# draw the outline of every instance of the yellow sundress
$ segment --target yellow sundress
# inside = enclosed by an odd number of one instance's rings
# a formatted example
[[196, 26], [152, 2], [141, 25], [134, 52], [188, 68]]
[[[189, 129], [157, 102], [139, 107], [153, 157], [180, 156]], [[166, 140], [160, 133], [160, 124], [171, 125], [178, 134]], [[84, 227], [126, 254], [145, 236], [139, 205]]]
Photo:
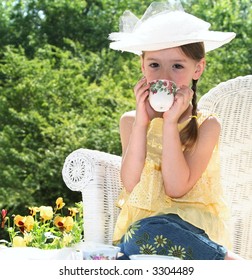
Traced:
[[[113, 239], [115, 243], [120, 240], [131, 224], [141, 219], [152, 216], [171, 213], [179, 215], [182, 219], [203, 230], [208, 234], [209, 238], [219, 244], [231, 249], [231, 244], [229, 235], [228, 224], [229, 211], [226, 203], [224, 200], [222, 187], [220, 181], [220, 162], [218, 144], [215, 148], [207, 168], [192, 189], [185, 195], [179, 198], [172, 198], [166, 195], [164, 189], [161, 171], [162, 137], [163, 118], [155, 118], [150, 123], [147, 134], [147, 152], [145, 166], [144, 166], [140, 181], [134, 188], [130, 194], [123, 188], [118, 200], [117, 205], [121, 210], [115, 227]], [[207, 117], [200, 113], [198, 116], [198, 125], [200, 126]], [[178, 125], [179, 130], [183, 129], [189, 120]]]

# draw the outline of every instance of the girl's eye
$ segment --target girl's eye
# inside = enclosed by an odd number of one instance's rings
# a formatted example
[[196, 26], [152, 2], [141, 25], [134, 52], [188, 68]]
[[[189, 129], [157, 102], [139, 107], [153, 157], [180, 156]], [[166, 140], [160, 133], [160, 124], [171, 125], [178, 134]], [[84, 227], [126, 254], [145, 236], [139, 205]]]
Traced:
[[184, 67], [182, 65], [178, 64], [174, 64], [173, 67], [173, 68], [178, 69], [183, 69]]
[[149, 65], [151, 68], [155, 68], [159, 67], [159, 64], [158, 63], [152, 63]]

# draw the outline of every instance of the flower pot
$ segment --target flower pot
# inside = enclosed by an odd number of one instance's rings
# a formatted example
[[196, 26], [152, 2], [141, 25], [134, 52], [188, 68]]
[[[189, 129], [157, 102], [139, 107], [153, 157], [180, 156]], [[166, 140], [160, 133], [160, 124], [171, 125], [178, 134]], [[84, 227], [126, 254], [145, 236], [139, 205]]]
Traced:
[[0, 248], [0, 260], [73, 260], [77, 258], [76, 253], [75, 255], [76, 250], [72, 248], [52, 249], [45, 250], [32, 247], [7, 247], [3, 248]]

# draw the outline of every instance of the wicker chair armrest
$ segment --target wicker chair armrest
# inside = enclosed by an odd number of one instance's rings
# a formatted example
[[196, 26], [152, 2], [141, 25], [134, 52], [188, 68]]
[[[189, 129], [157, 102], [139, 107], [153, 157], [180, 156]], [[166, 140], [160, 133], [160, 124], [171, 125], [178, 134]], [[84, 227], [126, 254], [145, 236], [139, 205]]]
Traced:
[[117, 199], [122, 188], [120, 178], [120, 173], [121, 157], [103, 152], [94, 150], [84, 149], [81, 148], [68, 155], [64, 163], [62, 173], [63, 179], [68, 188], [74, 191], [80, 191], [82, 194], [82, 198], [84, 210], [84, 237], [85, 241], [102, 242], [100, 243], [111, 244], [112, 242], [113, 230], [119, 211], [115, 206], [116, 199]]

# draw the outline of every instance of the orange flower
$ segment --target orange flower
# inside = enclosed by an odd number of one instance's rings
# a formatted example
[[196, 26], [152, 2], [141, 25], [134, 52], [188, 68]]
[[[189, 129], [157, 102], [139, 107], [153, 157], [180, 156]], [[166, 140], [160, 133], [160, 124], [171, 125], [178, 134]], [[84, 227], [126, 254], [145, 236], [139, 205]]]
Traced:
[[70, 216], [64, 217], [56, 216], [54, 220], [54, 224], [62, 231], [64, 231], [68, 232], [72, 230], [74, 223], [73, 218]]
[[16, 215], [14, 218], [14, 222], [16, 226], [20, 227], [24, 226], [24, 223], [25, 217], [24, 217], [20, 215]]
[[20, 230], [23, 234], [25, 231], [29, 232], [33, 229], [34, 223], [34, 219], [33, 217], [29, 215], [30, 216], [26, 216], [16, 215], [14, 218], [14, 222], [17, 227], [19, 227]]

